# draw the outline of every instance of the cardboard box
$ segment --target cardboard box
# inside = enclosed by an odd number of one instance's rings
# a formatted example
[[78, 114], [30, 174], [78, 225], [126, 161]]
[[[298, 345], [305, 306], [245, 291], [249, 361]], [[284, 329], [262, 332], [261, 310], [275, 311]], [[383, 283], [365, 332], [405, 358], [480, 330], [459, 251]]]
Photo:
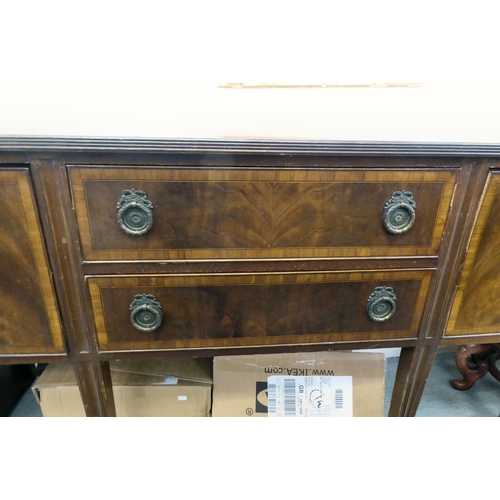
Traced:
[[353, 416], [384, 417], [385, 358], [383, 353], [339, 352], [321, 352], [317, 353], [268, 354], [264, 355], [214, 357], [212, 417], [231, 417], [238, 416], [267, 417], [267, 380], [269, 376], [276, 375], [299, 376], [353, 376]]
[[[110, 362], [117, 416], [142, 417], [209, 417], [211, 408], [212, 368], [212, 360], [183, 359], [130, 362]], [[44, 417], [84, 417], [85, 413], [73, 368], [70, 363], [48, 365], [33, 387], [34, 394], [40, 405]]]

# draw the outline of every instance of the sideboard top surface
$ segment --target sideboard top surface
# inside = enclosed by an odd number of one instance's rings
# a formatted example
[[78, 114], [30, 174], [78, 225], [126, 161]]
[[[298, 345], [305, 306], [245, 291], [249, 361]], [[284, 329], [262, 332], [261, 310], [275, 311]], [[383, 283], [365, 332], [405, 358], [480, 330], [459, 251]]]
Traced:
[[172, 153], [259, 154], [284, 155], [370, 156], [461, 157], [500, 157], [500, 143], [455, 143], [433, 142], [389, 142], [367, 141], [345, 141], [269, 139], [245, 139], [167, 138], [115, 137], [34, 136], [0, 135], [0, 153], [18, 152], [31, 153], [47, 152], [68, 153]]

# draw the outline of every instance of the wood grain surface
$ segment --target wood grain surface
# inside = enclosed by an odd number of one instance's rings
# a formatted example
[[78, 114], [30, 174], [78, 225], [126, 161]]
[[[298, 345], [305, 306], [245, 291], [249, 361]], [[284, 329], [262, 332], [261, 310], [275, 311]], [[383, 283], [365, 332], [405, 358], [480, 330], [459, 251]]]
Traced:
[[[426, 295], [432, 272], [407, 271], [401, 272], [237, 275], [106, 277], [87, 277], [93, 308], [99, 342], [101, 350], [222, 347], [324, 342], [340, 340], [372, 340], [416, 337]], [[129, 306], [135, 294], [153, 294], [163, 307], [163, 321], [158, 330], [150, 333], [139, 332], [131, 325]], [[366, 311], [367, 300], [377, 286], [392, 286], [397, 296], [396, 314], [386, 322], [380, 323], [369, 320]]]
[[0, 220], [0, 305], [2, 312], [0, 316], [0, 354], [38, 354], [59, 353], [64, 351], [60, 322], [41, 233], [33, 198], [27, 169], [0, 169], [0, 187], [2, 194], [2, 216]]
[[[216, 169], [176, 168], [70, 167], [69, 172], [81, 239], [84, 260], [135, 260], [308, 258], [419, 255], [436, 255], [453, 193], [455, 175], [454, 171], [389, 171], [326, 169]], [[116, 205], [123, 190], [133, 188], [143, 190], [153, 204], [154, 223], [151, 230], [143, 236], [129, 236], [118, 226]], [[398, 235], [389, 234], [381, 224], [384, 206], [394, 192], [401, 190], [412, 191], [417, 205], [416, 224], [406, 233]]]
[[500, 333], [500, 173], [496, 172], [490, 175], [474, 230], [461, 278], [457, 290], [445, 336], [477, 334]]
[[[392, 415], [414, 415], [439, 344], [479, 336], [499, 337], [496, 317], [497, 278], [495, 213], [500, 209], [493, 173], [470, 248], [473, 258], [468, 258], [453, 315], [458, 334], [443, 336], [488, 172], [500, 171], [499, 145], [293, 142], [286, 141], [97, 139], [87, 138], [0, 138], [0, 184], [8, 198], [0, 228], [0, 318], [0, 363], [71, 360], [88, 415], [114, 415], [109, 360], [124, 358], [131, 360], [252, 353], [372, 348], [386, 346], [403, 347], [391, 405]], [[126, 189], [144, 190], [153, 204], [154, 224], [149, 234], [139, 238], [125, 234], [118, 225], [116, 204]], [[382, 224], [383, 207], [394, 191], [411, 191], [417, 204], [415, 225], [404, 235], [390, 235]], [[131, 325], [129, 307], [136, 294], [151, 293], [163, 304], [163, 322], [155, 332], [141, 333]], [[380, 324], [369, 320], [366, 311], [367, 299], [377, 286], [391, 286], [397, 295], [395, 316]], [[55, 287], [66, 338], [64, 344], [51, 279]], [[470, 334], [477, 323], [482, 333]]]

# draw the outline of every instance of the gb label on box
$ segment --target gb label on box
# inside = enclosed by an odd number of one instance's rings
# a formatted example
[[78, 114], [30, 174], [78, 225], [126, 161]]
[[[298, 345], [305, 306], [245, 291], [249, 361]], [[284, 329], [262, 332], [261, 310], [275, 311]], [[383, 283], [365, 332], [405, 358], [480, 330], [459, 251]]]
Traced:
[[268, 417], [353, 417], [352, 376], [332, 376], [328, 377], [314, 376], [309, 377], [303, 376], [288, 377], [284, 376], [270, 376], [268, 380]]

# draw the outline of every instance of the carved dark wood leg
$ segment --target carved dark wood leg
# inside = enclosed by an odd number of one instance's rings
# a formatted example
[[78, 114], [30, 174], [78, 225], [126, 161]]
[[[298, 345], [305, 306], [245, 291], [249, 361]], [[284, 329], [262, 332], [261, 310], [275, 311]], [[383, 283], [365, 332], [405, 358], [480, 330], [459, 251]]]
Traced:
[[498, 381], [500, 382], [500, 370], [497, 365], [496, 363], [500, 358], [500, 344], [495, 344], [495, 350], [488, 358], [489, 373]]
[[464, 378], [461, 380], [454, 379], [451, 384], [455, 389], [464, 391], [469, 389], [474, 385], [476, 381], [483, 377], [490, 372], [495, 379], [500, 381], [500, 371], [496, 366], [496, 362], [500, 357], [500, 344], [480, 344], [478, 345], [465, 345], [459, 346], [456, 352], [455, 357], [456, 364], [458, 369]]

